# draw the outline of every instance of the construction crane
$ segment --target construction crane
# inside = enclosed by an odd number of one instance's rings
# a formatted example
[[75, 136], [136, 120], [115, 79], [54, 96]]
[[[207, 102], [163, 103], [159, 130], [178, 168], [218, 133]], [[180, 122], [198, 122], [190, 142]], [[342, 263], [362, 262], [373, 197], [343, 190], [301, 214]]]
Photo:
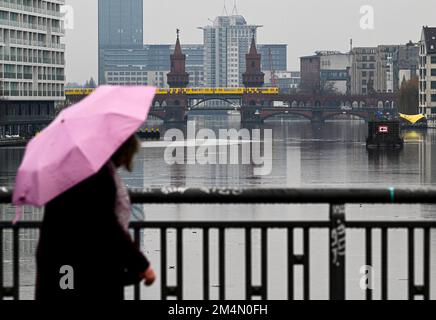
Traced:
[[273, 62], [273, 57], [271, 47], [269, 50], [269, 61], [270, 67], [271, 79], [271, 83], [273, 87], [276, 87], [277, 85], [277, 81], [276, 74]]

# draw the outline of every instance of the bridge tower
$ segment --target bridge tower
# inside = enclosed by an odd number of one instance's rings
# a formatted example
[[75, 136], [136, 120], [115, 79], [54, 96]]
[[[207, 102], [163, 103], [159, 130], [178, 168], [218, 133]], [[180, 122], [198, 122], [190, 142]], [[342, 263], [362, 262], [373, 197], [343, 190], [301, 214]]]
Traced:
[[186, 71], [186, 56], [182, 52], [179, 37], [180, 30], [177, 28], [177, 38], [174, 53], [170, 56], [171, 62], [171, 71], [167, 75], [167, 82], [170, 88], [186, 88], [189, 83], [189, 75]]
[[[174, 53], [170, 56], [171, 62], [171, 71], [167, 75], [167, 82], [170, 88], [186, 88], [189, 84], [189, 75], [186, 71], [186, 55], [183, 55], [179, 37], [180, 31], [181, 30], [177, 29], [177, 38]], [[164, 121], [166, 123], [183, 123], [187, 121], [188, 99], [187, 94], [179, 93], [171, 94], [164, 100], [166, 101]]]
[[261, 55], [257, 51], [254, 32], [253, 33], [252, 40], [250, 50], [246, 57], [246, 71], [243, 75], [243, 83], [245, 87], [262, 87], [264, 84], [264, 80], [265, 74], [261, 70]]

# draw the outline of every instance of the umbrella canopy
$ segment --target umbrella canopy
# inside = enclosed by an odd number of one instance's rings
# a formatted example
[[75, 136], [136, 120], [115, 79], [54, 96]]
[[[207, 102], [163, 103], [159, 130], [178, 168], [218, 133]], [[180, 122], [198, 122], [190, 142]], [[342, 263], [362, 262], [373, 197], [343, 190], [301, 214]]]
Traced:
[[121, 145], [145, 122], [157, 88], [140, 86], [131, 87], [111, 86], [101, 86], [90, 95], [75, 105], [63, 110], [55, 120], [46, 128], [28, 143], [23, 160], [18, 170], [13, 195], [13, 204], [18, 205], [29, 205], [42, 206], [67, 190], [99, 171]]

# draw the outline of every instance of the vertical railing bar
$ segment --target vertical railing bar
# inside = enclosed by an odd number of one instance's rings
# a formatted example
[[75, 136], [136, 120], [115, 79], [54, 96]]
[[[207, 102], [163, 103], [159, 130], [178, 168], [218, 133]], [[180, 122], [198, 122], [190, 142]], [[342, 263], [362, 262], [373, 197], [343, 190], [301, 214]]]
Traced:
[[[136, 226], [134, 229], [134, 241], [137, 248], [140, 249], [140, 231]], [[134, 300], [136, 301], [140, 300], [140, 283], [135, 283], [134, 288]]]
[[161, 228], [161, 232], [160, 236], [161, 242], [161, 299], [163, 300], [167, 300], [168, 296], [167, 295], [167, 229], [165, 228]]
[[225, 229], [223, 228], [219, 228], [219, 290], [219, 296], [220, 300], [225, 300], [225, 247]]
[[245, 253], [246, 257], [245, 262], [245, 266], [246, 272], [245, 270], [246, 286], [246, 300], [252, 300], [252, 248], [251, 243], [252, 229], [246, 227], [245, 232]]
[[408, 300], [414, 300], [415, 296], [415, 273], [414, 266], [415, 262], [414, 237], [414, 229], [412, 228], [408, 228]]
[[262, 228], [262, 247], [261, 252], [262, 250], [262, 256], [261, 267], [262, 269], [261, 274], [262, 300], [266, 300], [267, 299], [268, 275], [268, 254], [267, 256], [268, 250], [267, 251], [268, 241], [268, 232], [266, 228]]
[[294, 300], [294, 264], [295, 266], [294, 257], [294, 229], [289, 227], [287, 232], [288, 238], [288, 300]]
[[209, 301], [210, 299], [209, 289], [210, 285], [210, 278], [209, 274], [210, 270], [209, 265], [209, 228], [204, 228], [203, 231], [203, 296], [205, 301]]
[[304, 228], [303, 234], [304, 266], [304, 300], [309, 300], [310, 298], [310, 264], [309, 266], [310, 260], [310, 235], [309, 228]]
[[183, 229], [181, 228], [177, 228], [177, 281], [177, 296], [178, 300], [183, 300]]
[[[366, 228], [366, 265], [370, 267], [372, 267], [372, 229], [370, 228]], [[366, 289], [366, 300], [372, 300], [373, 296], [373, 290], [372, 286], [373, 282], [373, 276], [374, 275], [370, 274], [368, 280], [371, 283], [368, 283], [368, 287]]]
[[13, 231], [13, 296], [14, 300], [19, 300], [19, 289], [20, 291], [19, 285], [20, 287], [19, 278], [19, 272], [20, 268], [19, 263], [19, 231], [18, 227], [14, 226]]
[[3, 269], [4, 265], [3, 254], [3, 228], [0, 228], [0, 300], [3, 300], [4, 296], [4, 280]]
[[345, 258], [346, 250], [346, 229], [345, 204], [340, 204], [330, 203], [330, 226], [329, 230], [330, 234], [329, 243], [329, 270], [330, 268], [329, 291], [331, 300], [345, 300], [346, 294], [345, 277], [346, 273], [345, 268], [346, 256]]
[[382, 279], [382, 300], [387, 300], [388, 298], [388, 235], [387, 228], [382, 228], [382, 245], [381, 249], [382, 253], [382, 275], [381, 273]]
[[424, 300], [429, 300], [430, 298], [430, 280], [431, 282], [430, 275], [430, 230], [429, 228], [425, 228], [424, 233]]

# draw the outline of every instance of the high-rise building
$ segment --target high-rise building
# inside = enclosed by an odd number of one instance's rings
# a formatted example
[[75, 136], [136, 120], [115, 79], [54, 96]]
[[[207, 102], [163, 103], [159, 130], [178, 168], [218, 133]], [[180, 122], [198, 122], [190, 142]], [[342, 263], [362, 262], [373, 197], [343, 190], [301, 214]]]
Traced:
[[98, 32], [99, 66], [99, 83], [106, 83], [104, 65], [105, 50], [110, 49], [141, 49], [143, 46], [143, 0], [99, 0], [98, 5]]
[[61, 11], [61, 6], [66, 2], [63, 0], [41, 0], [37, 1], [0, 1], [0, 136], [7, 135], [32, 135], [50, 123], [54, 116], [55, 104], [60, 101], [64, 100], [65, 66], [65, 46], [61, 41], [65, 33]]
[[243, 81], [242, 76], [246, 69], [245, 60], [253, 35], [256, 39], [258, 25], [248, 25], [243, 16], [237, 15], [230, 16], [220, 16], [216, 18], [213, 24], [202, 28], [204, 36], [204, 81], [206, 86], [211, 87], [235, 87], [242, 86]]
[[430, 127], [436, 127], [436, 27], [423, 27], [420, 45], [420, 62], [419, 75], [420, 79], [419, 84], [420, 89], [419, 100], [419, 104], [420, 112], [426, 115]]

